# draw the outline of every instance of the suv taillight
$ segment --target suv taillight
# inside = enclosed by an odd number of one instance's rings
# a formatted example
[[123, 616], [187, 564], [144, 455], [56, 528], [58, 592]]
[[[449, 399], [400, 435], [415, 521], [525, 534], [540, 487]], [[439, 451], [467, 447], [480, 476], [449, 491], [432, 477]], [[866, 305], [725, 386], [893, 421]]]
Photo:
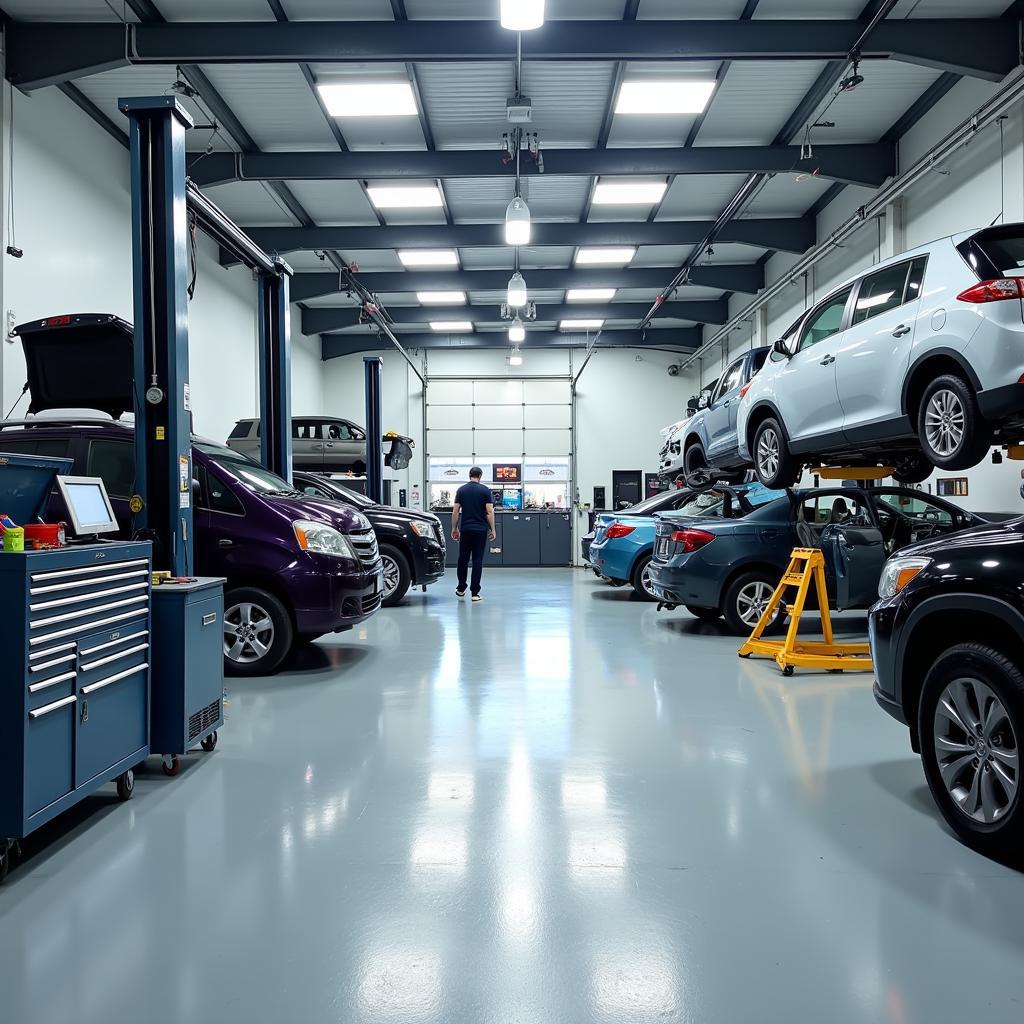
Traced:
[[616, 523], [608, 527], [605, 535], [607, 539], [617, 539], [628, 535], [635, 531], [635, 527]]
[[738, 396], [738, 400], [742, 400], [750, 389], [752, 381], [744, 385], [741, 389]]
[[684, 552], [689, 553], [701, 548], [715, 539], [714, 535], [704, 530], [690, 528], [674, 531], [671, 535], [672, 541], [682, 546]]
[[1002, 278], [983, 281], [963, 291], [957, 296], [957, 300], [973, 303], [984, 303], [1009, 299], [1019, 299], [1024, 298], [1024, 278]]

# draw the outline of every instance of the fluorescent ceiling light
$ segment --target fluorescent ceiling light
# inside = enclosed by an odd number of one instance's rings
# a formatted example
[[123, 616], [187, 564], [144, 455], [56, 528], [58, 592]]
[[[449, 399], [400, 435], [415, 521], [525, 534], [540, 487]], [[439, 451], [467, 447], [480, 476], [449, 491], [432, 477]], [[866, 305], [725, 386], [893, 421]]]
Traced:
[[422, 291], [416, 293], [418, 301], [422, 304], [434, 304], [457, 305], [465, 304], [466, 300], [466, 296], [464, 292], [460, 291]]
[[630, 181], [605, 180], [599, 181], [593, 192], [593, 205], [652, 205], [661, 201], [667, 188], [666, 182], [650, 181]]
[[624, 82], [620, 89], [615, 109], [615, 114], [654, 115], [672, 115], [701, 114], [705, 109], [716, 86], [713, 80], [675, 80], [645, 79]]
[[626, 265], [635, 257], [636, 247], [611, 247], [609, 248], [580, 248], [575, 259], [576, 265]]
[[506, 211], [505, 230], [505, 236], [506, 244], [514, 246], [523, 246], [529, 243], [531, 235], [531, 217], [529, 207], [521, 197], [517, 196], [509, 203]]
[[500, 22], [503, 28], [513, 31], [529, 31], [540, 27], [544, 24], [545, 8], [545, 0], [501, 0], [500, 7]]
[[599, 329], [603, 326], [604, 320], [600, 319], [567, 319], [560, 322], [560, 329], [574, 331]]
[[397, 253], [400, 261], [405, 267], [423, 267], [458, 266], [458, 257], [455, 250], [402, 250]]
[[330, 115], [336, 117], [374, 117], [417, 116], [418, 112], [411, 84], [407, 81], [351, 80], [353, 81], [318, 83], [317, 88]]
[[431, 329], [440, 332], [463, 332], [472, 331], [473, 327], [472, 323], [468, 321], [435, 321], [430, 323]]
[[616, 288], [576, 288], [567, 290], [566, 299], [569, 302], [588, 302], [592, 301], [596, 302], [612, 300], [616, 292]]
[[439, 208], [443, 206], [443, 200], [438, 185], [427, 185], [425, 186], [367, 186], [367, 193], [374, 206], [381, 209]]
[[517, 316], [510, 327], [508, 333], [509, 341], [517, 344], [524, 341], [526, 333], [522, 320]]

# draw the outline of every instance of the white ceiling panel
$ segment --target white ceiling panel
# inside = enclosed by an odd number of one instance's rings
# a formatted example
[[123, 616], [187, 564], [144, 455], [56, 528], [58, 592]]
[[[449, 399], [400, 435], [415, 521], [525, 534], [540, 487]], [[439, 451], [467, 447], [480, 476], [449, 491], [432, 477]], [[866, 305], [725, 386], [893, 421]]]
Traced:
[[325, 261], [321, 261], [312, 251], [297, 250], [283, 254], [286, 261], [295, 272], [330, 272], [334, 270], [333, 265]]
[[388, 21], [392, 20], [392, 10], [389, 0], [282, 0], [282, 5], [290, 20], [295, 21], [309, 20], [318, 21], [341, 20], [371, 20]]
[[[528, 246], [520, 249], [520, 265], [525, 270], [531, 268], [566, 268], [570, 266], [575, 250], [572, 246]], [[535, 285], [543, 286], [543, 278], [533, 280]]]
[[[562, 304], [564, 296], [564, 290], [543, 289], [535, 286], [529, 289], [529, 300], [540, 305]], [[475, 306], [495, 306], [499, 307], [506, 302], [506, 293], [502, 291], [472, 291], [469, 296], [471, 304]]]
[[550, 221], [573, 222], [578, 220], [588, 197], [591, 181], [590, 176], [551, 176], [535, 175], [523, 179], [523, 194], [530, 206], [532, 216], [537, 220]]
[[315, 222], [323, 226], [340, 225], [375, 226], [379, 223], [368, 199], [357, 181], [349, 180], [323, 181], [303, 181], [288, 181], [288, 186]]
[[542, 144], [550, 148], [588, 148], [596, 145], [603, 122], [615, 72], [615, 62], [590, 62], [524, 61], [522, 89], [532, 99], [534, 122], [541, 134]]
[[459, 251], [461, 266], [467, 269], [499, 269], [512, 271], [514, 263], [514, 252], [511, 248], [502, 246], [488, 247], [461, 247]]
[[680, 267], [691, 251], [693, 246], [685, 245], [648, 245], [639, 247], [630, 267], [671, 266]]
[[394, 250], [386, 249], [350, 250], [346, 249], [342, 253], [347, 262], [357, 265], [360, 270], [367, 272], [400, 271], [404, 269], [399, 261], [397, 254]]
[[745, 0], [641, 0], [638, 16], [639, 20], [710, 19], [728, 20], [738, 19], [745, 6]]
[[[172, 22], [231, 21], [275, 21], [274, 15], [265, 0], [156, 0], [156, 5], [165, 19]], [[111, 0], [116, 6], [120, 6], [119, 0]]]
[[823, 61], [739, 61], [733, 63], [718, 89], [699, 136], [698, 145], [738, 144], [765, 145], [772, 141], [825, 66]]
[[[325, 308], [356, 305], [356, 303], [343, 292], [336, 292], [336, 293], [303, 300], [303, 304], [310, 307], [314, 307]], [[328, 263], [324, 272], [328, 272], [332, 269]], [[385, 297], [381, 295], [377, 297], [384, 303]], [[287, 262], [291, 263], [290, 257]]]
[[1010, 6], [1009, 0], [969, 0], [969, 4], [965, 7], [966, 0], [900, 0], [889, 17], [894, 18], [903, 18], [907, 17], [920, 19], [935, 18], [954, 18], [968, 16], [974, 18], [995, 18], [1001, 16]]
[[[500, 220], [504, 215], [505, 209], [514, 196], [514, 181], [510, 178], [449, 178], [444, 181], [445, 195], [454, 220], [458, 223], [479, 223]], [[531, 213], [536, 217], [536, 212], [531, 207]]]
[[297, 64], [237, 64], [233, 65], [204, 65], [204, 72], [260, 148], [266, 151], [295, 149], [322, 150], [337, 150], [337, 145], [324, 116]]
[[510, 62], [440, 62], [417, 64], [416, 68], [421, 94], [438, 149], [458, 149], [497, 148], [502, 133], [510, 129], [506, 116], [506, 101], [513, 91], [514, 64]]
[[248, 226], [292, 226], [296, 223], [294, 219], [263, 183], [252, 181], [239, 181], [204, 188], [203, 192], [210, 200], [220, 207], [236, 222]]
[[[121, 2], [114, 0], [117, 13], [103, 0], [49, 0], [45, 4], [39, 0], [4, 0], [3, 9], [13, 20], [86, 22], [99, 21], [120, 21]], [[137, 21], [129, 6], [127, 12], [127, 20], [131, 22]]]
[[788, 174], [778, 174], [769, 180], [746, 209], [747, 213], [761, 217], [789, 217], [803, 215], [834, 183], [826, 179], [806, 175]]
[[679, 175], [674, 179], [657, 216], [657, 221], [676, 220], [693, 220], [714, 219], [726, 206], [746, 180], [746, 175]]
[[763, 248], [739, 243], [720, 243], [716, 242], [713, 247], [714, 253], [710, 256], [705, 255], [700, 263], [723, 264], [734, 264], [753, 263], [764, 254]]

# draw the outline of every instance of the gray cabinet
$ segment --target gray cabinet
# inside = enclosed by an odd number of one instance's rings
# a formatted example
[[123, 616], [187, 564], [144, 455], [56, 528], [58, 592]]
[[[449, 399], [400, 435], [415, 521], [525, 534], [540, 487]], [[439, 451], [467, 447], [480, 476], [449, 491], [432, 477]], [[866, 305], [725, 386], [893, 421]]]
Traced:
[[543, 514], [524, 512], [522, 513], [506, 513], [502, 516], [503, 528], [503, 566], [536, 566], [540, 564], [540, 522]]
[[568, 566], [571, 562], [571, 522], [569, 513], [550, 512], [539, 516], [540, 522], [539, 532], [540, 540], [540, 564], [544, 566]]

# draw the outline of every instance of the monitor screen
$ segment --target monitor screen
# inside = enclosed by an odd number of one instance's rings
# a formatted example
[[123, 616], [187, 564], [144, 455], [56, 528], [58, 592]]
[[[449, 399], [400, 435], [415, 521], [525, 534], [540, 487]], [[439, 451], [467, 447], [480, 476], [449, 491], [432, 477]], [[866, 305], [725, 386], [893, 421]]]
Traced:
[[495, 483], [521, 483], [521, 464], [493, 464], [493, 474], [492, 478]]
[[79, 536], [116, 532], [119, 528], [103, 482], [100, 478], [80, 477], [65, 477], [57, 476], [57, 483], [70, 519], [73, 532]]
[[506, 509], [511, 509], [520, 510], [522, 507], [522, 493], [518, 490], [505, 490], [503, 494], [502, 507]]

